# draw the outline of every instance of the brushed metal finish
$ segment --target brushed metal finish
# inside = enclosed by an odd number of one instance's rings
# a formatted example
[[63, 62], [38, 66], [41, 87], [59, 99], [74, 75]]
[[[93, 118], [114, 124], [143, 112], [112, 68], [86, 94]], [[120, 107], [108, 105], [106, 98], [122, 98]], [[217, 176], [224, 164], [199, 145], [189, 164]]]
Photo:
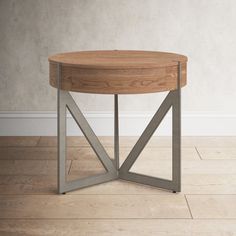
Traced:
[[[174, 192], [181, 192], [181, 82], [181, 64], [179, 61], [178, 66], [178, 72], [177, 89], [169, 92], [168, 94], [131, 151], [121, 167], [119, 167], [119, 125], [118, 102], [118, 95], [114, 94], [114, 161], [112, 161], [104, 148], [95, 134], [84, 116], [68, 91], [61, 90], [61, 66], [59, 63], [57, 68], [58, 98], [58, 171], [58, 192], [63, 193], [77, 189], [86, 187], [120, 178], [125, 180], [153, 186], [170, 190]], [[172, 107], [172, 180], [164, 179], [131, 172], [129, 171], [148, 142], [160, 124], [171, 107]], [[66, 108], [68, 109], [79, 127], [106, 170], [106, 173], [71, 181], [66, 181], [66, 171], [65, 167], [66, 157]]]

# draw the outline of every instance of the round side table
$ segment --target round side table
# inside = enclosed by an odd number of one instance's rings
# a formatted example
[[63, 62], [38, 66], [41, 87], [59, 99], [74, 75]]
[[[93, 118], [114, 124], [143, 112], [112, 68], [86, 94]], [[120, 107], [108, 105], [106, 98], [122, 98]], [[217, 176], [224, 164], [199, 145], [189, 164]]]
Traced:
[[[118, 178], [139, 183], [166, 189], [176, 192], [181, 192], [181, 87], [186, 86], [187, 68], [187, 57], [182, 55], [171, 53], [147, 51], [131, 51], [116, 50], [112, 51], [86, 51], [65, 53], [54, 55], [49, 57], [50, 74], [50, 85], [57, 88], [58, 94], [58, 192], [63, 193], [77, 189], [113, 180]], [[118, 107], [118, 94], [135, 94], [161, 92], [162, 91], [170, 91], [125, 160], [121, 166], [119, 164], [119, 130]], [[172, 107], [172, 180], [164, 179], [130, 172], [130, 169], [171, 107]], [[65, 162], [66, 164], [66, 107], [70, 111], [73, 117], [93, 149], [106, 170], [106, 173], [71, 181], [66, 181]], [[80, 110], [68, 91], [88, 93], [105, 94], [114, 94], [114, 161], [112, 161]]]

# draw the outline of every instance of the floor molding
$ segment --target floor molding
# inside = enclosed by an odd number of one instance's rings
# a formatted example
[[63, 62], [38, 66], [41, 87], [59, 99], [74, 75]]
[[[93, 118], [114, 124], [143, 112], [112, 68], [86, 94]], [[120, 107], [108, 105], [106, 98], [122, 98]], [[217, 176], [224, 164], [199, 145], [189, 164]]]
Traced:
[[[0, 136], [52, 136], [56, 135], [57, 120], [55, 112], [0, 112]], [[224, 115], [200, 113], [186, 113], [182, 112], [182, 135], [191, 136], [236, 136], [236, 115]], [[125, 136], [136, 136], [141, 134], [148, 122], [152, 117], [154, 113], [146, 112], [131, 112], [127, 113], [124, 112], [119, 114], [120, 120], [120, 135]], [[106, 136], [113, 135], [113, 114], [109, 112], [86, 112], [84, 114], [97, 135]], [[167, 116], [154, 135], [171, 135], [171, 117], [168, 113]], [[82, 135], [70, 114], [68, 115], [67, 122], [67, 129], [68, 135]]]

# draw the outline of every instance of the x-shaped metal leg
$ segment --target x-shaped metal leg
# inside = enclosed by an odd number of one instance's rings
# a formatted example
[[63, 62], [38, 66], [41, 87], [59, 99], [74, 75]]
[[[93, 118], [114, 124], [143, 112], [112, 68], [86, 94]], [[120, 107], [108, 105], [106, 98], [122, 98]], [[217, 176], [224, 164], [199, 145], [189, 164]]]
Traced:
[[[179, 96], [178, 91], [171, 91], [167, 96], [140, 137], [129, 154], [127, 158], [122, 165], [119, 170], [119, 178], [135, 182], [176, 191], [180, 191], [180, 125], [179, 108], [178, 110], [179, 102]], [[173, 149], [172, 156], [172, 176], [173, 180], [168, 180], [160, 178], [129, 172], [132, 166], [150, 139], [171, 107], [173, 107], [172, 111], [173, 127], [172, 135], [173, 139], [172, 140], [173, 146], [172, 151]]]
[[[60, 89], [61, 85], [61, 65], [58, 64], [57, 78], [58, 88], [58, 192], [63, 193], [77, 189], [105, 182], [119, 178], [126, 180], [171, 190], [177, 192], [181, 191], [181, 106], [181, 90], [180, 86], [181, 76], [181, 65], [179, 62], [178, 67], [178, 74], [177, 89], [169, 92], [169, 93], [136, 143], [121, 167], [119, 167], [119, 143], [118, 110], [118, 95], [114, 95], [114, 105], [115, 109], [114, 116], [114, 161], [112, 161], [97, 137], [73, 99], [69, 92]], [[132, 166], [152, 136], [171, 107], [172, 107], [172, 180], [170, 180], [134, 173], [129, 171]], [[106, 170], [106, 173], [71, 181], [66, 181], [66, 107], [70, 112], [74, 119]]]

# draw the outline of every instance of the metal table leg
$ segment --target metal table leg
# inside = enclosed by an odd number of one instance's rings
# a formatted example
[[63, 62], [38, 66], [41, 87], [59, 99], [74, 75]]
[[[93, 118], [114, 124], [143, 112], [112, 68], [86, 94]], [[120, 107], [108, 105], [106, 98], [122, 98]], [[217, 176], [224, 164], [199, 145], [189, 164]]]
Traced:
[[[58, 105], [57, 103], [58, 117], [58, 192], [63, 193], [77, 189], [113, 180], [119, 178], [126, 180], [171, 190], [175, 192], [181, 191], [181, 88], [180, 84], [181, 78], [181, 64], [178, 62], [178, 74], [177, 89], [169, 92], [169, 93], [136, 143], [121, 167], [119, 167], [119, 134], [118, 101], [118, 95], [114, 94], [114, 163], [110, 158], [102, 145], [85, 118], [68, 91], [61, 90], [61, 73], [62, 68], [60, 64], [58, 64], [57, 76], [58, 90]], [[152, 136], [171, 107], [172, 107], [172, 180], [163, 179], [135, 173], [129, 171], [132, 166]], [[106, 170], [106, 173], [71, 181], [66, 181], [66, 108], [69, 110], [82, 132]]]
[[[178, 67], [178, 74], [177, 89], [169, 92], [169, 93], [159, 108], [131, 151], [119, 170], [119, 178], [126, 180], [149, 185], [162, 188], [171, 190], [175, 192], [181, 192], [181, 111], [180, 103], [181, 101], [181, 88], [180, 84], [181, 78], [181, 65], [179, 62]], [[134, 173], [129, 171], [136, 160], [152, 136], [171, 107], [172, 107], [172, 180], [169, 180], [150, 176]]]

